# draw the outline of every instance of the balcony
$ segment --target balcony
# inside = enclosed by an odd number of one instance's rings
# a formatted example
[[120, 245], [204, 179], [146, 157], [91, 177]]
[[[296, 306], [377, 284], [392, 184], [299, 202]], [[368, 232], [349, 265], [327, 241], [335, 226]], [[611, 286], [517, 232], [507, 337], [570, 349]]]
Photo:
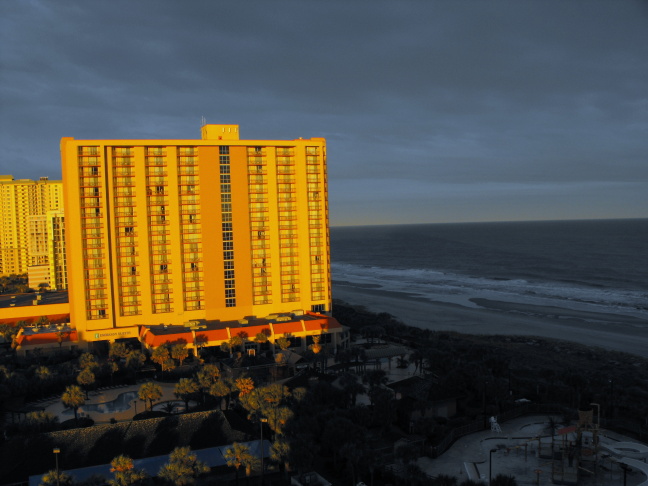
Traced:
[[[121, 315], [124, 316], [141, 315], [142, 314], [141, 310], [137, 309], [135, 310], [123, 310], [121, 311]], [[123, 305], [126, 306], [126, 304]]]
[[153, 280], [153, 284], [156, 285], [162, 285], [171, 284], [173, 281], [170, 277], [166, 277], [162, 278], [158, 277]]

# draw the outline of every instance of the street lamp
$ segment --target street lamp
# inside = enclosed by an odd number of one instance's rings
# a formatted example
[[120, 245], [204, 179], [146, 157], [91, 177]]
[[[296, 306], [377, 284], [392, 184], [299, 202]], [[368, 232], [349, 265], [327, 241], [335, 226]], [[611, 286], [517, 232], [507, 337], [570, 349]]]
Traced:
[[268, 422], [268, 418], [261, 417], [260, 420], [260, 445], [261, 467], [261, 471], [260, 482], [261, 486], [263, 486], [264, 482], [264, 456], [263, 433], [263, 424]]
[[492, 478], [492, 454], [495, 452], [497, 452], [497, 449], [491, 449], [489, 455], [489, 485], [491, 484]]
[[60, 484], [59, 479], [59, 472], [58, 455], [60, 452], [60, 448], [54, 448], [53, 451], [54, 456], [55, 454], [56, 468], [56, 480], [57, 486], [61, 485]]
[[134, 400], [133, 402], [135, 410], [135, 417], [137, 414], [137, 400]]

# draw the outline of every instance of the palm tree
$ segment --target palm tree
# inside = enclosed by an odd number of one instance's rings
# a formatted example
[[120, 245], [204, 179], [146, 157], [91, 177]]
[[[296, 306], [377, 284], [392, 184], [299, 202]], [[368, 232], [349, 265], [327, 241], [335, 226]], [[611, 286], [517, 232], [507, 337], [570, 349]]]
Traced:
[[186, 343], [182, 343], [178, 342], [172, 346], [171, 351], [171, 355], [173, 359], [177, 359], [179, 361], [179, 365], [182, 366], [184, 361], [189, 355], [189, 351], [186, 346]]
[[235, 380], [235, 385], [239, 392], [239, 396], [244, 396], [250, 393], [254, 390], [254, 382], [252, 378], [246, 377], [240, 377]]
[[78, 408], [84, 404], [85, 404], [85, 399], [83, 391], [79, 386], [75, 385], [69, 385], [66, 389], [62, 395], [61, 399], [64, 405], [73, 408], [76, 422], [78, 419]]
[[207, 346], [207, 345], [209, 341], [208, 337], [204, 334], [196, 334], [194, 340], [194, 344], [196, 348], [197, 352], [197, 357], [200, 358], [200, 353], [203, 347]]
[[96, 358], [93, 354], [89, 353], [83, 353], [79, 358], [79, 366], [83, 369], [95, 369], [99, 366]]
[[141, 368], [146, 360], [145, 354], [138, 350], [134, 350], [129, 352], [126, 358], [126, 366], [133, 369], [137, 370]]
[[66, 472], [54, 470], [50, 470], [43, 476], [38, 486], [73, 486], [73, 478], [68, 474]]
[[39, 366], [35, 371], [35, 375], [37, 376], [39, 380], [44, 380], [42, 381], [48, 380], [53, 377], [52, 373], [48, 367], [44, 366]]
[[283, 351], [287, 350], [291, 345], [291, 341], [287, 338], [283, 336], [275, 340], [275, 344], [277, 344], [280, 348]]
[[199, 389], [202, 395], [202, 400], [204, 404], [206, 394], [208, 394], [210, 388], [218, 379], [220, 375], [220, 371], [217, 365], [211, 364], [205, 364], [196, 374], [196, 382]]
[[[209, 394], [213, 396], [221, 399], [224, 397], [226, 398], [226, 407], [229, 408], [230, 399], [232, 391], [232, 388], [229, 383], [225, 380], [217, 380], [209, 389]], [[221, 403], [222, 405], [222, 399]]]
[[140, 400], [149, 402], [149, 410], [152, 410], [153, 402], [161, 398], [162, 394], [162, 390], [160, 386], [152, 382], [147, 382], [140, 386], [138, 392], [138, 396]]
[[88, 393], [89, 387], [95, 383], [95, 376], [93, 372], [92, 372], [90, 368], [83, 368], [77, 376], [77, 383], [85, 388], [86, 399], [88, 399]]
[[253, 468], [260, 464], [260, 459], [253, 455], [247, 445], [234, 442], [231, 447], [226, 450], [224, 456], [227, 462], [227, 465], [236, 469], [236, 482], [238, 485], [239, 473], [239, 469], [242, 465], [245, 469], [248, 478]]
[[121, 455], [114, 458], [111, 462], [111, 467], [110, 471], [114, 473], [114, 479], [109, 480], [108, 483], [111, 486], [128, 486], [136, 484], [144, 480], [148, 476], [144, 470], [136, 470], [132, 459], [129, 456]]
[[189, 447], [177, 447], [170, 453], [170, 461], [161, 468], [157, 476], [176, 486], [185, 486], [194, 484], [197, 477], [202, 474], [209, 472], [210, 468], [205, 464], [197, 459], [196, 455], [192, 453]]
[[197, 382], [189, 378], [181, 378], [175, 386], [174, 393], [176, 397], [182, 399], [185, 403], [185, 412], [189, 411], [189, 399], [192, 394], [197, 392], [199, 388]]
[[151, 360], [160, 365], [162, 373], [169, 371], [175, 368], [175, 363], [171, 356], [171, 354], [168, 345], [163, 345], [154, 349], [151, 356]]
[[277, 438], [271, 446], [270, 451], [270, 459], [279, 464], [282, 472], [290, 472], [290, 465], [289, 461], [290, 453], [290, 444], [286, 440], [281, 438]]

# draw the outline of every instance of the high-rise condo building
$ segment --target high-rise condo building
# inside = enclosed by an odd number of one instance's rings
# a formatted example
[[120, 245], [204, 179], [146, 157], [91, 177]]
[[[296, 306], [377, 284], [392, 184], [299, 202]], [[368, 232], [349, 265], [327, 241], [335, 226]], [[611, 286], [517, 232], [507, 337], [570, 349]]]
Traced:
[[11, 175], [0, 175], [0, 275], [21, 274], [28, 273], [28, 267], [48, 265], [46, 213], [51, 210], [63, 210], [63, 186], [62, 181], [51, 181], [44, 177], [37, 181], [25, 179], [14, 180]]
[[66, 194], [65, 220], [71, 320], [79, 333], [79, 340], [91, 341], [138, 336], [140, 325], [189, 325], [197, 320], [226, 321], [268, 317], [283, 313], [329, 312], [331, 303], [325, 139], [319, 138], [291, 140], [240, 140], [238, 125], [203, 125], [201, 140], [78, 140], [64, 137], [61, 142], [63, 177]]

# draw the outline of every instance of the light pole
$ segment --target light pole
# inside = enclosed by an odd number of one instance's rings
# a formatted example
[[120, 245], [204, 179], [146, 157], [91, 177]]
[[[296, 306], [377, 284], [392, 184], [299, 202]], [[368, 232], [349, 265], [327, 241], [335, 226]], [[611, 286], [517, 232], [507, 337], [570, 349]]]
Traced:
[[133, 402], [135, 410], [135, 417], [137, 414], [137, 400], [134, 400]]
[[263, 486], [264, 482], [264, 456], [263, 433], [263, 424], [268, 422], [268, 418], [261, 417], [260, 420], [260, 445], [261, 467], [261, 471], [260, 482], [261, 486]]
[[492, 479], [492, 454], [498, 450], [496, 449], [491, 449], [489, 455], [489, 486], [490, 486]]
[[57, 486], [61, 485], [60, 484], [59, 477], [59, 472], [58, 455], [60, 452], [60, 448], [55, 448], [54, 447], [53, 452], [55, 456], [56, 466], [56, 480]]

